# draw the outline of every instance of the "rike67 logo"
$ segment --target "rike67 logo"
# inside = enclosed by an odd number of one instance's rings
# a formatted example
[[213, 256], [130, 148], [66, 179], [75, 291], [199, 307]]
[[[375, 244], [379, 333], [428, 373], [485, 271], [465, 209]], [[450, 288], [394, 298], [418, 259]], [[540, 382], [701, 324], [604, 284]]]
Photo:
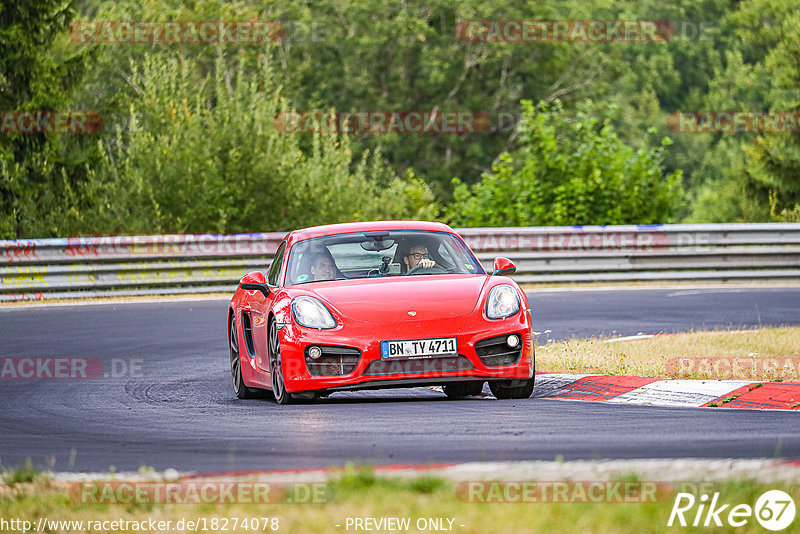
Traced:
[[679, 525], [684, 526], [721, 527], [725, 524], [732, 527], [746, 526], [753, 517], [764, 528], [771, 531], [780, 531], [789, 526], [794, 520], [796, 511], [795, 504], [791, 496], [781, 490], [768, 490], [757, 499], [755, 505], [722, 503], [719, 492], [715, 492], [709, 501], [709, 495], [704, 493], [697, 499], [691, 493], [677, 493], [667, 526]]

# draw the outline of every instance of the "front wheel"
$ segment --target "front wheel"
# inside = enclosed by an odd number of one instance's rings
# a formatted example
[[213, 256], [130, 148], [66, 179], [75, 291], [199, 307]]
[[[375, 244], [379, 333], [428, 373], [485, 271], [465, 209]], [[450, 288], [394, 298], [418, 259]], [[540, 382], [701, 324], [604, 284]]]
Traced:
[[270, 322], [269, 331], [269, 344], [270, 370], [273, 392], [275, 399], [278, 404], [284, 405], [292, 403], [292, 395], [286, 391], [283, 375], [282, 365], [280, 351], [280, 343], [277, 324], [274, 319]]
[[489, 381], [489, 386], [492, 393], [497, 399], [523, 399], [528, 398], [532, 395], [534, 387], [534, 377], [526, 380], [494, 381]]
[[229, 338], [230, 362], [234, 392], [239, 399], [250, 399], [259, 397], [261, 392], [259, 390], [250, 388], [245, 385], [242, 375], [241, 363], [238, 339], [238, 331], [236, 325], [235, 315], [231, 314], [229, 328]]

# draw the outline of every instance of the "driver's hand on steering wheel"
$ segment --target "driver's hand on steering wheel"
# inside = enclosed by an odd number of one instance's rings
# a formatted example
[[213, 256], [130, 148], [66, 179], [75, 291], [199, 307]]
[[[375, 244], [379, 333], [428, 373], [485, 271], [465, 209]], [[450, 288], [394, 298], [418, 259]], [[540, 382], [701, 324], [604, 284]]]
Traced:
[[423, 259], [421, 259], [418, 264], [421, 268], [426, 269], [434, 267], [437, 264], [434, 260], [427, 258]]

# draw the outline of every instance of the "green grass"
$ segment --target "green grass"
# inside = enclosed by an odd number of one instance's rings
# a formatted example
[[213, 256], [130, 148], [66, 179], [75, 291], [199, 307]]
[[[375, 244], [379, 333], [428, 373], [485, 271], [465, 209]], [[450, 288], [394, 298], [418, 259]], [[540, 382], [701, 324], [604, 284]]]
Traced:
[[[456, 483], [428, 475], [411, 478], [391, 478], [377, 475], [372, 469], [349, 466], [340, 474], [331, 478], [328, 483], [329, 500], [321, 504], [144, 505], [140, 504], [79, 504], [72, 499], [65, 484], [36, 478], [25, 484], [0, 486], [0, 516], [36, 521], [40, 516], [61, 520], [145, 520], [151, 517], [170, 520], [224, 517], [278, 518], [280, 533], [342, 534], [356, 531], [344, 529], [347, 518], [411, 517], [412, 527], [408, 532], [418, 532], [413, 525], [420, 518], [453, 518], [453, 532], [460, 534], [494, 534], [546, 532], [567, 533], [718, 532], [731, 532], [730, 528], [686, 528], [666, 526], [674, 500], [674, 493], [655, 503], [514, 503], [494, 504], [465, 502], [456, 495]], [[754, 505], [759, 495], [769, 489], [780, 489], [790, 494], [800, 504], [800, 484], [763, 484], [748, 480], [706, 484], [705, 492], [719, 492], [721, 503]], [[752, 518], [748, 525], [736, 529], [737, 533], [765, 532]], [[800, 532], [800, 518], [796, 520], [785, 532]], [[636, 481], [640, 477], [632, 473], [614, 481]]]
[[[800, 381], [800, 327], [780, 327], [745, 331], [700, 331], [656, 336], [652, 338], [613, 342], [602, 338], [553, 340], [536, 348], [537, 371], [543, 372], [627, 375], [660, 378], [705, 379], [730, 379], [764, 381]], [[693, 367], [684, 367], [681, 361], [691, 362]], [[736, 362], [736, 370], [731, 366]]]
[[30, 459], [24, 459], [16, 468], [7, 468], [2, 470], [1, 478], [4, 483], [11, 486], [23, 483], [31, 483], [42, 477], [41, 474], [33, 465]]

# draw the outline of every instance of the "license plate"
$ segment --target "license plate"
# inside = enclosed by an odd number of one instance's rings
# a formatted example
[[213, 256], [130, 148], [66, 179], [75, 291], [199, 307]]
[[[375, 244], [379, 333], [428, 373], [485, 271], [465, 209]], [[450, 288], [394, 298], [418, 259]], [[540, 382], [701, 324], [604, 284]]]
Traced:
[[400, 357], [407, 358], [447, 355], [457, 355], [457, 345], [455, 337], [445, 338], [394, 341], [381, 341], [381, 358], [396, 358]]

